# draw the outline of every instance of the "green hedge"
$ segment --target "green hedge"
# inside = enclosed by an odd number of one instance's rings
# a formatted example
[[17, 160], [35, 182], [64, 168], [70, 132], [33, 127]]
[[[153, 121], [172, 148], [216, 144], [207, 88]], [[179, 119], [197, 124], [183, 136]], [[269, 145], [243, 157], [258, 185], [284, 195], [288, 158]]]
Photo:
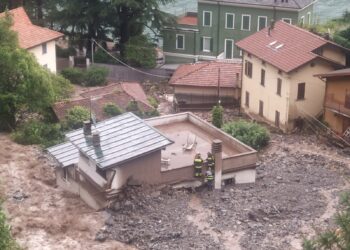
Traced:
[[101, 67], [91, 67], [86, 70], [84, 70], [77, 68], [67, 68], [61, 71], [62, 76], [69, 80], [74, 84], [76, 84], [84, 86], [98, 86], [107, 84], [108, 69]]
[[105, 104], [103, 109], [105, 114], [109, 116], [110, 117], [116, 116], [121, 114], [123, 113], [120, 107], [112, 103], [108, 103], [106, 104]]
[[252, 122], [248, 122], [243, 120], [240, 120], [236, 122], [232, 122], [224, 124], [223, 129], [226, 133], [230, 134], [231, 136], [252, 147], [255, 149], [260, 149], [268, 144], [270, 137], [268, 130], [264, 127], [256, 123]]

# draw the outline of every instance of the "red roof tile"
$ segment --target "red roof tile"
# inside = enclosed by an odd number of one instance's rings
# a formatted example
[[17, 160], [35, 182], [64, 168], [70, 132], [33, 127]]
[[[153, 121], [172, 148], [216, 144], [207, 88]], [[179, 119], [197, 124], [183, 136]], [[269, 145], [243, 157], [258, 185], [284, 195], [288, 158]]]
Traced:
[[120, 84], [122, 89], [128, 94], [134, 98], [134, 99], [144, 103], [144, 104], [149, 106], [152, 107], [149, 102], [145, 93], [140, 83], [136, 82], [121, 82]]
[[184, 16], [179, 18], [178, 17], [177, 23], [180, 24], [187, 25], [196, 26], [197, 24], [197, 17], [195, 16]]
[[[220, 87], [240, 87], [240, 78], [242, 67], [242, 63], [223, 62], [217, 61], [214, 62], [201, 62], [194, 64], [184, 64], [179, 66], [173, 75], [169, 82], [172, 85], [190, 86], [207, 87], [217, 87], [220, 78]], [[220, 70], [220, 76], [218, 75]]]
[[335, 44], [323, 38], [296, 26], [288, 24], [282, 21], [278, 21], [273, 29], [271, 31], [269, 36], [268, 31], [268, 27], [236, 43], [237, 46], [247, 52], [273, 65], [283, 71], [288, 73], [293, 70], [318, 57], [313, 51], [327, 44]]
[[[58, 39], [60, 37], [64, 36], [63, 34], [55, 31], [32, 24], [30, 20], [23, 7], [20, 7], [15, 9], [9, 11], [9, 12], [13, 19], [13, 23], [12, 30], [17, 32], [20, 47], [24, 49], [28, 49], [50, 41]], [[0, 13], [0, 17], [4, 17], [4, 13]]]

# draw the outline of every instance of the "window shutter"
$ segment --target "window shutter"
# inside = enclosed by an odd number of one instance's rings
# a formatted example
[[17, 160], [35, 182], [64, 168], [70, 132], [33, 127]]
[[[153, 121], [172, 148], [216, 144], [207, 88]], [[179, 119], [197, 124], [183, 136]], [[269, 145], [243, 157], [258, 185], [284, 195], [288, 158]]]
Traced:
[[203, 37], [201, 37], [200, 40], [200, 51], [203, 51]]

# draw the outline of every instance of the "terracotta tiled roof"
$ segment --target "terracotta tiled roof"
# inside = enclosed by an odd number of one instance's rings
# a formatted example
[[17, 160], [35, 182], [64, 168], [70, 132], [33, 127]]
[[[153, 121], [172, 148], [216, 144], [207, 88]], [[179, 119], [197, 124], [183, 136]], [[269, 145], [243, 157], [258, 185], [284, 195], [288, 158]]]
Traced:
[[[107, 86], [84, 92], [80, 94], [82, 98], [57, 103], [53, 105], [53, 109], [56, 115], [59, 120], [63, 120], [68, 110], [76, 106], [81, 106], [90, 109], [90, 98], [95, 97], [92, 101], [92, 110], [96, 117], [98, 121], [108, 118], [103, 110], [105, 104], [109, 103], [113, 103], [125, 111], [130, 101], [136, 100], [140, 108], [144, 111], [152, 111], [153, 109], [147, 100], [147, 96], [144, 101], [143, 95], [146, 96], [143, 91], [143, 90], [139, 83], [114, 83]], [[127, 92], [122, 89], [121, 85], [128, 85], [129, 92], [131, 88], [136, 86], [137, 95], [131, 95]], [[138, 99], [139, 96], [142, 99]], [[142, 94], [139, 93], [142, 91]]]
[[184, 16], [179, 18], [178, 17], [177, 23], [180, 24], [187, 25], [196, 26], [197, 24], [197, 17], [195, 16]]
[[[32, 24], [30, 20], [23, 7], [21, 7], [14, 9], [9, 11], [9, 12], [13, 19], [13, 23], [12, 30], [17, 32], [18, 36], [19, 44], [21, 48], [28, 49], [50, 41], [58, 39], [60, 37], [64, 36], [63, 34], [55, 31]], [[0, 17], [4, 17], [4, 13], [0, 13]]]
[[140, 83], [136, 82], [121, 82], [120, 84], [122, 89], [128, 94], [134, 98], [134, 99], [144, 103], [144, 104], [149, 106], [152, 107], [149, 102], [145, 93]]
[[[169, 82], [172, 85], [190, 86], [207, 87], [217, 87], [220, 78], [220, 87], [240, 87], [240, 77], [237, 80], [237, 75], [241, 76], [242, 64], [240, 63], [222, 62], [216, 61], [214, 62], [201, 62], [194, 64], [184, 64], [179, 66], [173, 75]], [[218, 75], [220, 70], [220, 76]]]
[[237, 46], [247, 52], [273, 65], [283, 71], [287, 73], [318, 57], [315, 50], [327, 44], [331, 44], [335, 46], [341, 47], [323, 38], [296, 26], [288, 24], [282, 21], [278, 21], [268, 35], [268, 27], [236, 43]]
[[345, 68], [347, 69], [338, 70], [323, 74], [318, 74], [314, 76], [325, 78], [338, 77], [350, 77], [350, 68]]

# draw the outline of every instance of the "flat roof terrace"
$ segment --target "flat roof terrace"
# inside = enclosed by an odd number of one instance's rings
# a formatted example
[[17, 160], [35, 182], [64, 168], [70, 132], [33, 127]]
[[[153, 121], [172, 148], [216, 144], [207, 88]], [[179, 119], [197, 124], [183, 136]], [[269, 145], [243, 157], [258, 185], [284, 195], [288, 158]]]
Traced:
[[[162, 165], [162, 171], [167, 171], [192, 166], [193, 164], [194, 157], [197, 152], [201, 153], [203, 160], [205, 160], [208, 152], [211, 152], [211, 144], [214, 139], [218, 139], [222, 141], [222, 145], [223, 159], [230, 159], [237, 156], [248, 154], [256, 154], [255, 150], [249, 147], [227, 134], [189, 112], [153, 118], [146, 120], [148, 124], [154, 127], [165, 136], [175, 142], [165, 148], [167, 149], [162, 150], [162, 157], [167, 163]], [[185, 150], [184, 147], [187, 143], [188, 139], [190, 143], [194, 141], [196, 142], [191, 150]]]

